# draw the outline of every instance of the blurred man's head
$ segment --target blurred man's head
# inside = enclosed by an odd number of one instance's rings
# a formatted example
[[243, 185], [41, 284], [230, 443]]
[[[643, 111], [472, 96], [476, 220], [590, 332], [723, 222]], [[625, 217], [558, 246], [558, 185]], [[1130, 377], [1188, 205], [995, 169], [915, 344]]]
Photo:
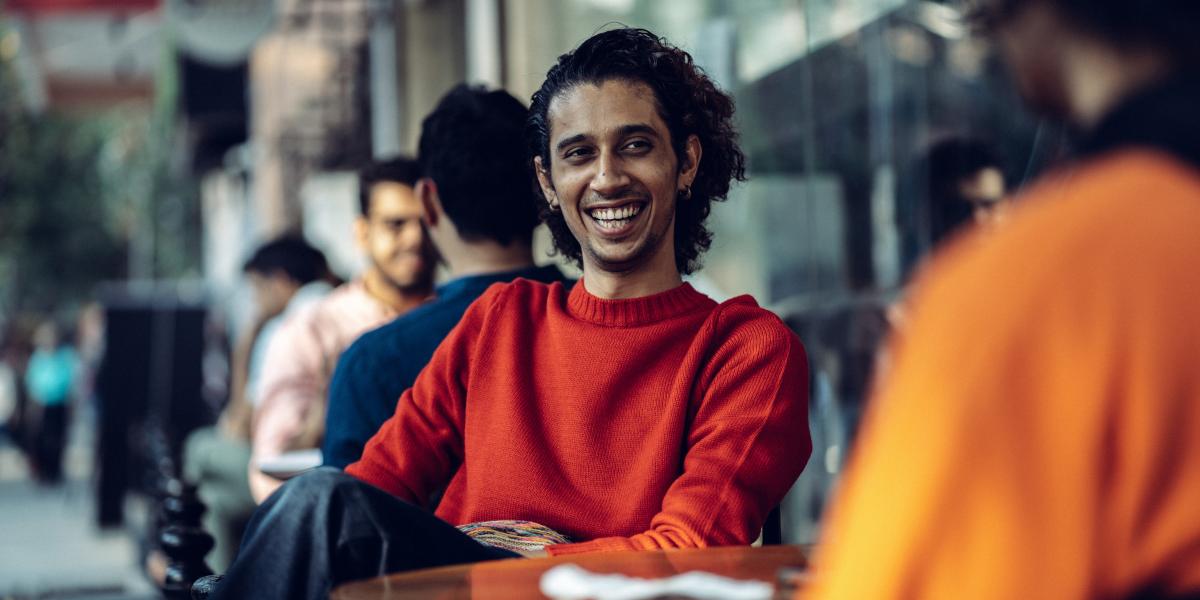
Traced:
[[611, 272], [628, 272], [665, 256], [680, 273], [694, 272], [712, 237], [705, 224], [713, 200], [724, 200], [734, 179], [744, 180], [744, 160], [732, 121], [734, 102], [694, 65], [691, 56], [643, 29], [618, 29], [597, 34], [557, 61], [532, 99], [527, 134], [542, 195], [542, 216], [551, 230], [557, 250], [585, 267]]
[[1035, 109], [1052, 116], [1068, 119], [1081, 126], [1090, 126], [1126, 94], [1173, 71], [1193, 70], [1200, 59], [1200, 36], [1195, 35], [1200, 22], [1200, 2], [1191, 0], [972, 0], [977, 24], [996, 37], [1021, 92]]
[[244, 265], [243, 270], [248, 277], [261, 313], [265, 315], [274, 315], [282, 311], [297, 289], [313, 281], [330, 277], [329, 269], [324, 254], [309, 244], [300, 236], [288, 235], [261, 245]]
[[414, 187], [420, 176], [420, 167], [414, 159], [396, 158], [390, 160], [372, 163], [359, 172], [359, 184], [360, 216], [355, 225], [357, 243], [369, 260], [368, 279], [387, 286], [403, 295], [428, 293], [432, 283], [435, 258], [421, 223], [423, 212], [421, 204], [414, 192]]
[[1006, 193], [1003, 165], [998, 154], [990, 144], [978, 139], [963, 137], [950, 137], [933, 144], [927, 154], [925, 164], [929, 185], [929, 217], [932, 242], [936, 246], [955, 230], [972, 223], [985, 226], [997, 225], [1003, 217], [1003, 205]]
[[530, 185], [523, 133], [527, 110], [516, 98], [503, 91], [460, 85], [448, 92], [423, 122], [419, 148], [419, 159], [426, 179], [423, 193], [437, 200], [435, 209], [448, 218], [454, 227], [449, 230], [435, 226], [437, 232], [445, 231], [469, 242], [490, 241], [505, 247], [515, 243], [528, 245], [538, 222], [533, 190]]

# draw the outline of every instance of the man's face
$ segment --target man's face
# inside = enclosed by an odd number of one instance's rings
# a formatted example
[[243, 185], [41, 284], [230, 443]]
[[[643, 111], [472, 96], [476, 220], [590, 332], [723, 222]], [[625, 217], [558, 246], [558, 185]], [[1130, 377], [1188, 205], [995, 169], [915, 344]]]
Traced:
[[[644, 83], [610, 79], [598, 85], [587, 83], [578, 85], [553, 98], [549, 107], [551, 165], [535, 161], [545, 197], [559, 206], [568, 227], [581, 246], [585, 273], [590, 269], [626, 273], [650, 264], [661, 265], [668, 259], [674, 267], [674, 224], [677, 193], [692, 181], [696, 169], [691, 163], [681, 172], [679, 160], [672, 147], [668, 128], [658, 112], [653, 91]], [[698, 161], [698, 142], [689, 141], [689, 151]]]
[[975, 224], [987, 227], [998, 225], [1003, 221], [1006, 215], [1005, 206], [1006, 191], [1003, 173], [997, 167], [986, 167], [959, 182], [957, 190], [963, 201], [970, 204]]
[[419, 290], [428, 288], [433, 276], [434, 260], [431, 246], [421, 223], [423, 212], [422, 206], [412, 187], [394, 182], [376, 182], [370, 189], [368, 216], [360, 219], [358, 230], [360, 246], [365, 250], [372, 265], [388, 283], [398, 290]]
[[1050, 117], [1063, 118], [1069, 115], [1062, 67], [1061, 44], [1057, 43], [1066, 33], [1060, 16], [1048, 2], [1030, 1], [994, 25], [994, 36], [1019, 92], [1034, 111]]

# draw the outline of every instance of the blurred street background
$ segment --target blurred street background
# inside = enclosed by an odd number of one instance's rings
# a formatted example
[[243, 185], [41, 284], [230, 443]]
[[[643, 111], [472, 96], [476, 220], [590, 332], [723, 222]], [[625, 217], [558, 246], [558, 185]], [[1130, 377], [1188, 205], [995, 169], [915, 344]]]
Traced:
[[[618, 24], [646, 27], [686, 49], [735, 99], [751, 178], [713, 211], [715, 243], [693, 284], [720, 300], [747, 292], [778, 313], [804, 340], [812, 362], [814, 459], [784, 505], [785, 541], [809, 542], [856, 425], [890, 304], [935, 240], [926, 200], [939, 186], [923, 157], [941, 139], [984, 139], [993, 152], [1002, 187], [1017, 188], [1058, 156], [1063, 130], [1027, 117], [989, 46], [963, 26], [957, 2], [907, 0], [0, 0], [0, 598], [153, 598], [157, 527], [164, 482], [178, 476], [187, 433], [213, 423], [230, 397], [232, 347], [250, 325], [252, 296], [242, 265], [257, 246], [284, 233], [298, 233], [325, 253], [334, 272], [347, 279], [363, 267], [349, 231], [358, 210], [356, 170], [369, 160], [414, 152], [421, 120], [445, 91], [461, 81], [505, 88], [526, 102], [556, 57], [598, 30]], [[550, 264], [548, 233], [539, 232], [537, 257]]]

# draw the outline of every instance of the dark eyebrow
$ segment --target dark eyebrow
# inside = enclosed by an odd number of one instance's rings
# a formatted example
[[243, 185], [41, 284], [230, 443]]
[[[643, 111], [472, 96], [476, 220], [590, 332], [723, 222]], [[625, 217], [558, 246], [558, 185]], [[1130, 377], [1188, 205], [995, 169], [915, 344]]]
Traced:
[[568, 146], [585, 140], [588, 138], [585, 134], [579, 134], [560, 140], [556, 145], [556, 151], [561, 151]]
[[[643, 123], [636, 123], [621, 126], [618, 130], [619, 137], [625, 137], [636, 134], [642, 134], [657, 138], [659, 134], [654, 128], [647, 124]], [[585, 134], [578, 134], [562, 139], [556, 144], [555, 149], [560, 152], [568, 146], [588, 139], [590, 137]]]
[[635, 134], [643, 134], [658, 138], [658, 133], [654, 128], [647, 124], [641, 123], [636, 124], [631, 124], [620, 127], [618, 131], [621, 137], [625, 137]]

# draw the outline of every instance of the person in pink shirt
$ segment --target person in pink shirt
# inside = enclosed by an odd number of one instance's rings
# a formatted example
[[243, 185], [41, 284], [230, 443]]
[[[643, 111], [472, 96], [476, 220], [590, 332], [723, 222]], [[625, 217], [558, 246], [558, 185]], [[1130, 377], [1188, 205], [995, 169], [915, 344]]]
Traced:
[[318, 447], [323, 433], [326, 389], [341, 352], [360, 335], [387, 322], [424, 302], [431, 295], [435, 257], [421, 224], [422, 206], [412, 189], [420, 175], [419, 165], [411, 159], [395, 159], [370, 165], [359, 174], [361, 216], [355, 222], [355, 240], [370, 262], [362, 276], [337, 288], [322, 299], [287, 317], [268, 343], [258, 389], [259, 401], [254, 418], [249, 478], [252, 495], [260, 503], [283, 482], [260, 471], [259, 463], [293, 450]]

